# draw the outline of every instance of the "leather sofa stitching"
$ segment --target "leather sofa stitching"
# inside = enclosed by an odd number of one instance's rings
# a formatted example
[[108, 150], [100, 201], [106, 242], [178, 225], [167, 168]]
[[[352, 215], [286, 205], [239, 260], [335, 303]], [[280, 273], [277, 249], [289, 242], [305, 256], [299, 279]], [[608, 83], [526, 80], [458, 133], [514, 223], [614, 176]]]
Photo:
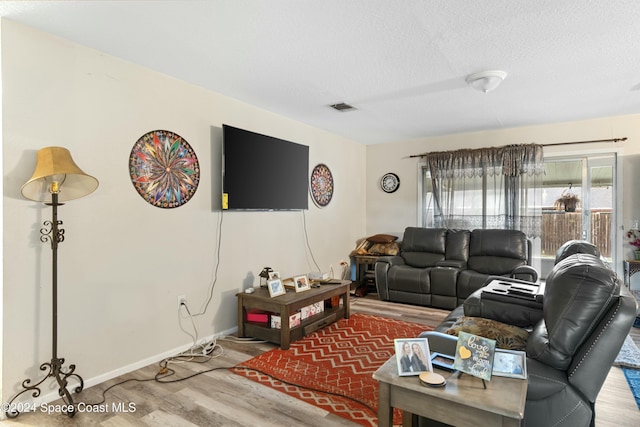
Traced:
[[591, 344], [588, 349], [583, 355], [574, 368], [568, 375], [568, 378], [571, 378], [577, 371], [580, 368], [582, 363], [599, 340], [600, 338], [610, 325], [612, 320], [617, 313], [621, 305], [621, 300], [618, 300], [614, 313], [609, 317], [607, 322], [600, 332], [598, 334], [595, 339]]
[[561, 424], [581, 406], [583, 405], [583, 402], [579, 401], [571, 410], [570, 412], [569, 412], [562, 418], [557, 422], [554, 425], [553, 423], [553, 427], [555, 427]]
[[530, 373], [529, 375], [532, 377], [534, 377], [542, 379], [559, 384], [560, 384], [564, 386], [568, 385], [565, 382], [556, 380], [556, 379], [548, 377]]

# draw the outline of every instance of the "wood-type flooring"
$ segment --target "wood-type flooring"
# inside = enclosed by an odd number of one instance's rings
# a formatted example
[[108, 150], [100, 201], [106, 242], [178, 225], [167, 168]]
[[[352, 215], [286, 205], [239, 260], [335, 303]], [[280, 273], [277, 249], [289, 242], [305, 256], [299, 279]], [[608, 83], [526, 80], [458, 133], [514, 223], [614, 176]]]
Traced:
[[[178, 382], [162, 384], [152, 380], [159, 370], [159, 366], [154, 364], [90, 388], [75, 396], [77, 401], [88, 403], [101, 402], [103, 390], [123, 380], [134, 379], [147, 381], [130, 381], [112, 388], [106, 394], [106, 402], [99, 408], [105, 412], [79, 412], [71, 419], [60, 413], [48, 414], [40, 412], [24, 413], [15, 419], [0, 422], [3, 426], [93, 426], [116, 427], [151, 426], [189, 427], [198, 426], [238, 426], [281, 427], [285, 426], [352, 427], [356, 424], [230, 372], [226, 369], [275, 347], [268, 343], [249, 343], [230, 337], [218, 340], [223, 354], [203, 364], [192, 363], [170, 364], [177, 373], [171, 378], [183, 378], [198, 372], [215, 368], [222, 368]], [[596, 403], [596, 427], [640, 426], [640, 411], [636, 405], [621, 369], [613, 366]], [[435, 326], [447, 315], [448, 311], [379, 301], [373, 293], [365, 298], [351, 298], [352, 313], [367, 313]], [[635, 343], [640, 345], [640, 329], [634, 328], [631, 333]]]

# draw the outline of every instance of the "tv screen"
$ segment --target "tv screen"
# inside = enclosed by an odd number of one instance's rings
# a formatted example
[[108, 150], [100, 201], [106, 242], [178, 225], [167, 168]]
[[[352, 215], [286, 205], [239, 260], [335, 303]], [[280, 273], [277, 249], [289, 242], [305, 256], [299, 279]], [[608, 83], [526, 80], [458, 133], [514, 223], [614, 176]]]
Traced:
[[232, 210], [297, 210], [308, 209], [308, 187], [309, 147], [299, 144], [237, 128], [223, 124], [223, 185], [223, 197], [222, 208]]

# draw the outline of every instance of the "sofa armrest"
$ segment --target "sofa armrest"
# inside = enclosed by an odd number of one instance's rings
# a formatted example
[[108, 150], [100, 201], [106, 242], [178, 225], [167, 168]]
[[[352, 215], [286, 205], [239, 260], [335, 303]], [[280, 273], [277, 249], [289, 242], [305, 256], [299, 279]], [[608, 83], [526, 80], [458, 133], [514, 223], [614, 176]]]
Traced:
[[396, 255], [397, 256], [382, 256], [378, 258], [377, 257], [376, 263], [383, 263], [388, 264], [387, 269], [395, 265], [404, 265], [405, 263], [404, 259], [400, 256]]
[[525, 280], [533, 283], [537, 282], [538, 278], [538, 273], [532, 266], [528, 265], [522, 265], [515, 268], [511, 273], [511, 277], [516, 279]]
[[400, 256], [382, 256], [377, 259], [374, 267], [375, 275], [375, 281], [379, 298], [381, 301], [389, 301], [388, 278], [389, 269], [394, 266], [399, 265], [404, 265], [405, 263], [404, 259]]

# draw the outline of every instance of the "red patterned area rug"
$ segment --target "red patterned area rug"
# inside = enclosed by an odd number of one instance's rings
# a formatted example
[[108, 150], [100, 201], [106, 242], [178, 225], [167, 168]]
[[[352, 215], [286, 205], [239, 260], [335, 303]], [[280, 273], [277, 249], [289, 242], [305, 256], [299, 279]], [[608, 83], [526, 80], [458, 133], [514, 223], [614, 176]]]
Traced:
[[[421, 332], [432, 329], [428, 326], [364, 314], [352, 314], [349, 319], [343, 319], [300, 340], [292, 343], [289, 350], [275, 349], [235, 366], [232, 371], [364, 426], [377, 426], [378, 382], [372, 378], [373, 373], [394, 354], [393, 339], [417, 337]], [[401, 414], [397, 409], [394, 415], [394, 425], [401, 424]]]

